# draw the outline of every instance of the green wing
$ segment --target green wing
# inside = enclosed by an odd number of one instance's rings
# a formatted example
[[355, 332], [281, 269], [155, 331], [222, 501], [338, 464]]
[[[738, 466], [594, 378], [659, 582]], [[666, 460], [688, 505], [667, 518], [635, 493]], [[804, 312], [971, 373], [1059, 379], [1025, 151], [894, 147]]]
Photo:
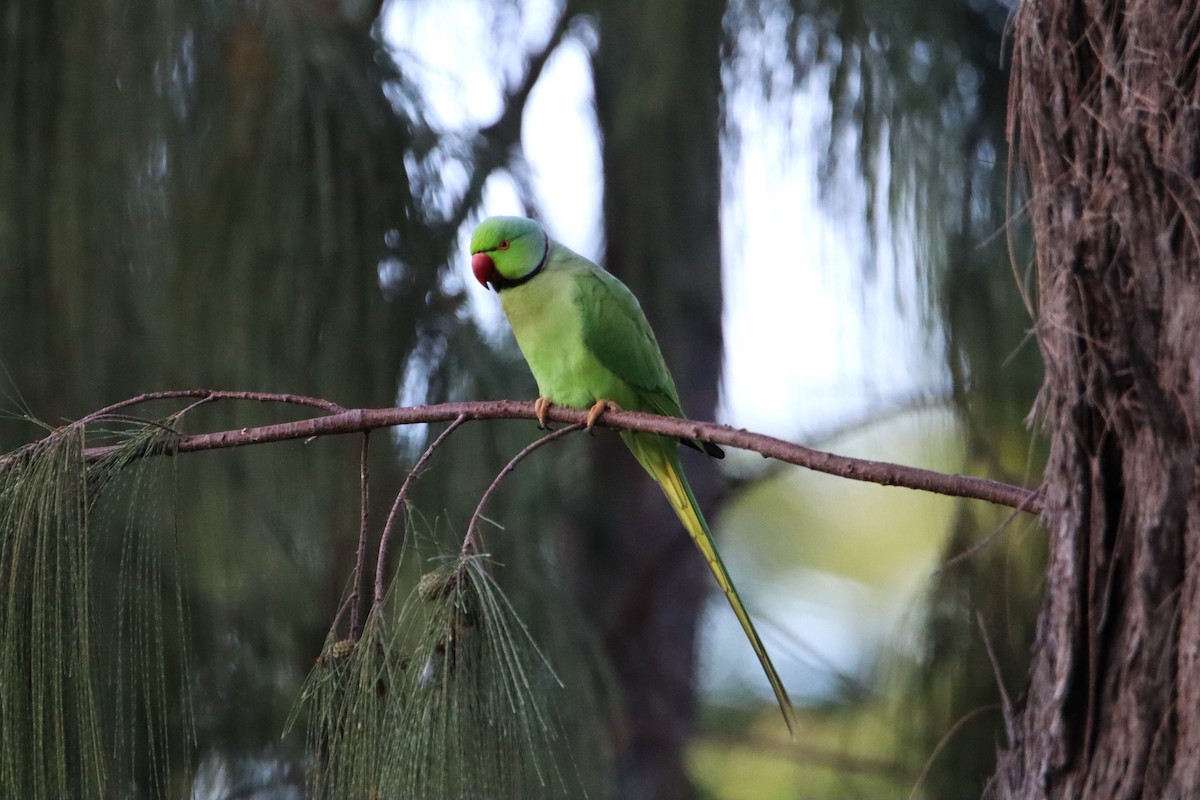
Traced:
[[[666, 416], [684, 417], [675, 385], [652, 330], [637, 300], [625, 285], [607, 272], [595, 266], [581, 272], [576, 282], [576, 302], [582, 311], [584, 344], [600, 364], [629, 386], [640, 400], [640, 407], [628, 410], [646, 411]], [[715, 445], [680, 438], [682, 443], [718, 458], [723, 457], [723, 451]]]
[[580, 274], [576, 286], [576, 301], [582, 311], [584, 344], [601, 364], [630, 387], [644, 404], [643, 408], [632, 409], [679, 417], [683, 415], [674, 383], [664, 361], [658, 344], [639, 304], [630, 291], [614, 277], [595, 267]]

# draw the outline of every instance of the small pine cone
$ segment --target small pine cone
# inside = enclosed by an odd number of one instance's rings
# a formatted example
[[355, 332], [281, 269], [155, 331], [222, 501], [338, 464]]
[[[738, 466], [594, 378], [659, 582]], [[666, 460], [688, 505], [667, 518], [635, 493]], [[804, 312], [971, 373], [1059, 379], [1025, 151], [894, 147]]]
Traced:
[[332, 659], [339, 660], [348, 656], [352, 653], [357, 643], [352, 639], [347, 638], [338, 641], [329, 646], [325, 652], [326, 657]]
[[427, 602], [432, 602], [449, 596], [457, 584], [457, 573], [452, 571], [436, 571], [423, 574], [418, 584], [418, 593], [421, 599]]

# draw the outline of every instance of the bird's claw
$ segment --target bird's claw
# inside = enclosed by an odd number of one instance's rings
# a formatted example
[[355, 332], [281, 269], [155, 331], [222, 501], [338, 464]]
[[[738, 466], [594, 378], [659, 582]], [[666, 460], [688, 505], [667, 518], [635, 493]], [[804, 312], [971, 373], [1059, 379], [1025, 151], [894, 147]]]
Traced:
[[535, 415], [538, 421], [540, 429], [549, 429], [548, 416], [549, 410], [552, 404], [548, 397], [540, 396], [535, 401], [534, 407]]
[[608, 400], [602, 399], [596, 402], [589, 410], [585, 422], [585, 426], [589, 431], [592, 430], [596, 422], [606, 411], [613, 410], [620, 410], [616, 403]]

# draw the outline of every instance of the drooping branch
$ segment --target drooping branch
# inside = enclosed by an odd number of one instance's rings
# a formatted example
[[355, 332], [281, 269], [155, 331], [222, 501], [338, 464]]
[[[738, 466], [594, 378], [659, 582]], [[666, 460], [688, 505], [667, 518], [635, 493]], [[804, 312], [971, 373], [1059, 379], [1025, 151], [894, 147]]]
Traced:
[[390, 511], [380, 538], [380, 543], [376, 563], [376, 572], [374, 586], [373, 608], [377, 609], [382, 605], [385, 589], [385, 578], [388, 553], [400, 509], [407, 505], [409, 492], [412, 486], [433, 454], [452, 433], [467, 420], [466, 415], [459, 414], [435, 439], [428, 447], [409, 472], [403, 482]]
[[513, 457], [497, 475], [481, 497], [470, 519], [460, 555], [464, 558], [478, 549], [480, 538], [478, 532], [478, 525], [483, 516], [483, 510], [505, 477], [513, 471], [517, 465], [537, 449], [569, 434], [584, 428], [584, 424], [576, 423], [544, 435], [527, 445]]
[[[599, 427], [634, 430], [692, 439], [756, 452], [763, 456], [843, 478], [991, 502], [1033, 514], [1040, 514], [1043, 502], [1039, 491], [977, 477], [943, 473], [899, 464], [848, 457], [810, 448], [766, 435], [719, 424], [626, 411], [609, 411], [596, 422]], [[178, 436], [170, 453], [196, 452], [351, 433], [408, 424], [448, 422], [461, 417], [468, 421], [509, 419], [535, 420], [534, 402], [498, 400], [449, 403], [424, 406], [343, 410], [326, 416], [248, 428]], [[586, 421], [586, 411], [554, 406], [549, 411], [549, 420], [566, 424], [578, 424]], [[84, 453], [91, 461], [113, 452], [116, 446], [90, 447]], [[20, 455], [0, 456], [0, 473], [9, 469]], [[212, 393], [217, 397], [242, 393]], [[147, 398], [160, 399], [164, 392]]]
[[365, 567], [365, 556], [369, 526], [369, 431], [364, 431], [362, 441], [360, 463], [360, 528], [357, 546], [355, 567], [353, 573], [353, 583], [350, 596], [351, 612], [350, 638], [357, 642], [362, 633], [365, 616], [360, 598]]
[[199, 401], [196, 405], [216, 400], [240, 400], [264, 403], [273, 403], [322, 409], [330, 413], [339, 413], [348, 410], [338, 404], [323, 399], [287, 393], [270, 393], [266, 392], [217, 390], [202, 388], [193, 388], [145, 393], [110, 405], [91, 413], [79, 421], [87, 422], [102, 416], [110, 416], [123, 409], [153, 401], [191, 398]]

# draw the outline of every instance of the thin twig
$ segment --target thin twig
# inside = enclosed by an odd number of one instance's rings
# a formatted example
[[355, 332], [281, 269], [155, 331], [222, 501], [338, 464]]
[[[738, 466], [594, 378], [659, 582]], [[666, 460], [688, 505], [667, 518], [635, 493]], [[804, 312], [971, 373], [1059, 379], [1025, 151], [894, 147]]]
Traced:
[[155, 427], [174, 435], [179, 435], [181, 432], [177, 429], [157, 420], [124, 414], [114, 413], [99, 415], [89, 415], [89, 422], [113, 421]]
[[936, 576], [949, 570], [966, 560], [970, 559], [988, 547], [994, 539], [1004, 532], [1024, 509], [1019, 507], [1014, 510], [988, 534], [977, 542], [969, 546], [962, 551], [950, 557], [943, 563], [933, 570], [932, 575]]
[[475, 166], [467, 187], [442, 229], [452, 236], [456, 234], [468, 216], [478, 206], [488, 179], [495, 171], [509, 165], [521, 141], [521, 126], [528, 100], [552, 54], [560, 46], [578, 12], [575, 0], [568, 0], [563, 6], [546, 42], [539, 50], [529, 55], [522, 79], [506, 91], [502, 113], [494, 122], [479, 131], [475, 143], [472, 161]]
[[364, 616], [359, 599], [364, 575], [364, 566], [367, 537], [369, 526], [369, 431], [364, 431], [360, 459], [360, 527], [350, 600], [351, 612], [350, 638], [357, 642], [362, 634]]
[[187, 398], [200, 398], [203, 403], [213, 400], [245, 400], [258, 402], [288, 404], [319, 408], [333, 414], [341, 413], [346, 411], [345, 407], [324, 399], [286, 393], [274, 393], [243, 391], [230, 391], [196, 388], [145, 393], [113, 404], [98, 410], [80, 420], [81, 424], [90, 422], [99, 417], [111, 415], [115, 411], [151, 401]]
[[195, 409], [217, 399], [211, 396], [202, 397], [171, 415], [172, 419], [177, 421], [181, 420]]
[[587, 426], [583, 423], [575, 423], [547, 434], [532, 442], [516, 454], [505, 466], [491, 483], [481, 498], [469, 522], [467, 533], [460, 552], [464, 557], [470, 554], [475, 548], [478, 526], [484, 507], [497, 489], [502, 480], [515, 469], [518, 464], [537, 449], [568, 434], [582, 429]]
[[[702, 441], [753, 451], [768, 457], [843, 478], [981, 500], [1039, 515], [1042, 509], [1042, 496], [1035, 490], [977, 477], [943, 473], [897, 464], [841, 456], [729, 426], [635, 412], [610, 410], [596, 421], [596, 426], [647, 432]], [[426, 406], [371, 409], [351, 409], [326, 416], [264, 426], [179, 437], [171, 453], [194, 452], [347, 433], [408, 424], [452, 421], [461, 415], [470, 420], [505, 419], [537, 419], [532, 402], [499, 400], [449, 403]], [[548, 419], [566, 424], [584, 423], [588, 412], [556, 405], [549, 408]], [[89, 447], [84, 456], [90, 460], [101, 458], [119, 446]], [[0, 457], [0, 474], [14, 464], [14, 455]]]
[[470, 418], [464, 414], [459, 414], [427, 448], [409, 472], [402, 484], [390, 511], [381, 536], [376, 565], [373, 608], [377, 609], [381, 606], [383, 598], [388, 548], [398, 515], [399, 509], [407, 504], [409, 489], [432, 455], [452, 433]]
[[337, 628], [350, 605], [351, 598], [348, 596], [340, 605], [330, 626], [329, 630], [336, 633]]
[[913, 800], [917, 797], [922, 783], [932, 767], [933, 763], [944, 748], [963, 726], [981, 714], [986, 712], [1000, 710], [999, 706], [995, 704], [990, 704], [975, 708], [961, 716], [940, 739], [926, 760], [915, 780], [911, 790], [908, 796], [908, 800]]
[[1016, 717], [1014, 712], [1014, 708], [1006, 688], [999, 662], [988, 635], [982, 614], [976, 611], [975, 617], [989, 661], [993, 670], [995, 680], [1001, 700], [1001, 708], [1008, 740], [1008, 746], [1014, 746], [1016, 741], [1015, 730]]

